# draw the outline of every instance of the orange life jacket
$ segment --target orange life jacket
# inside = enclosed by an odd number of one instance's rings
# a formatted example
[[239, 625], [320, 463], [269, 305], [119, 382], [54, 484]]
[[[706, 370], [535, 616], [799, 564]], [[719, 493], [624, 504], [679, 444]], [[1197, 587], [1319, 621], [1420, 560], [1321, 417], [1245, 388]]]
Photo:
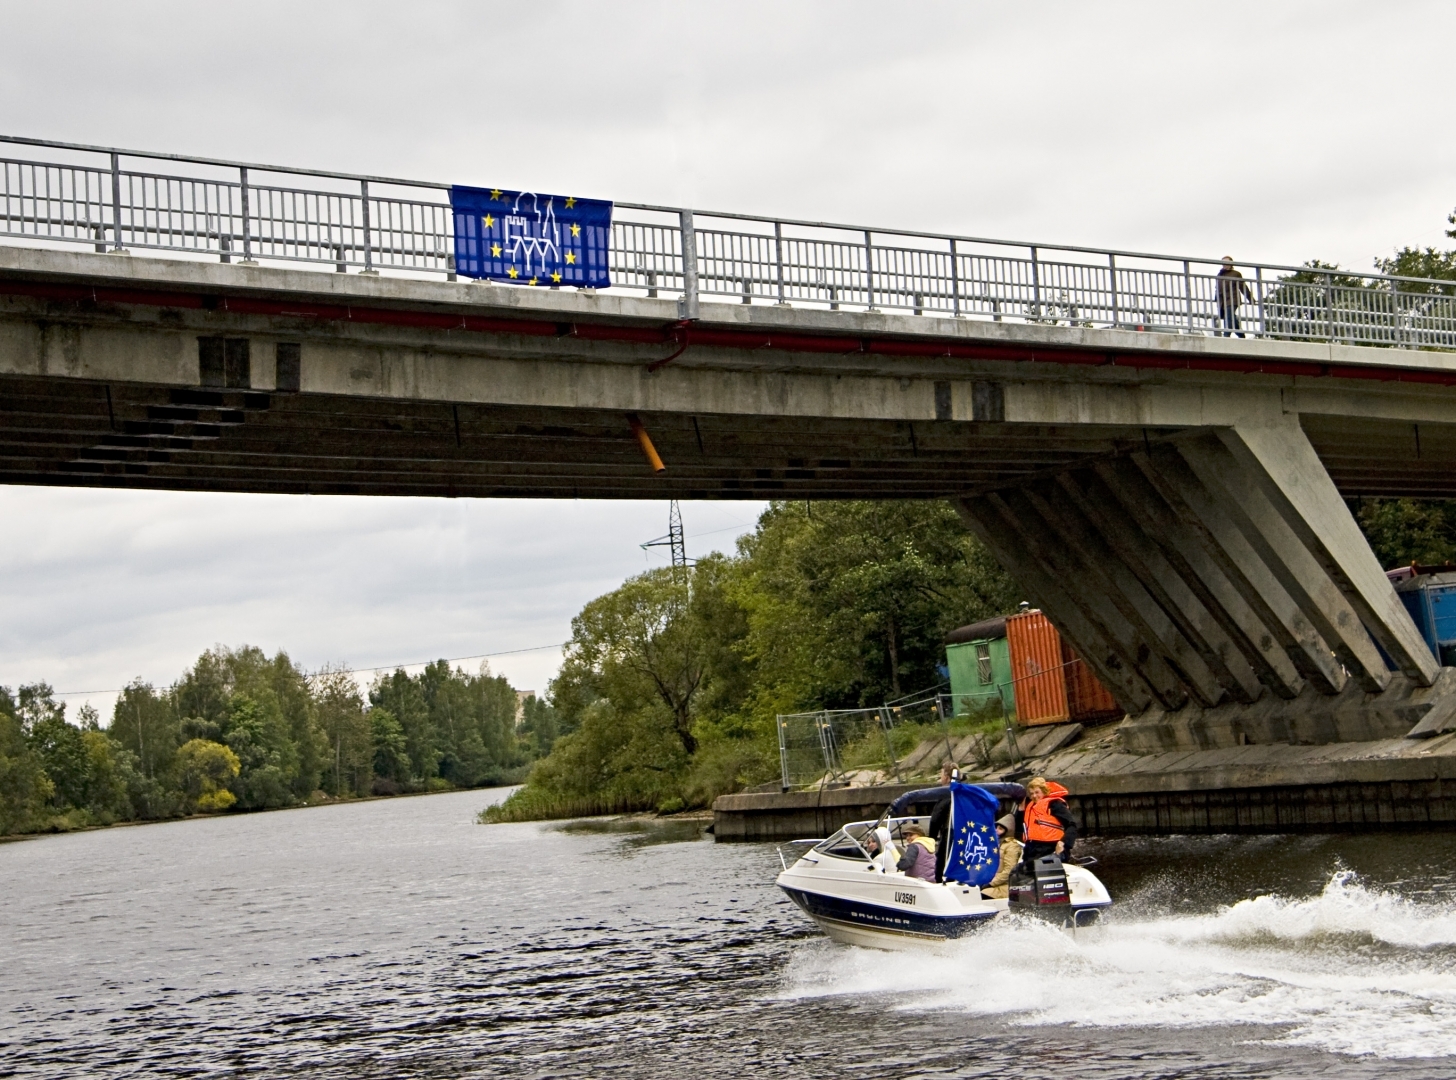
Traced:
[[1024, 820], [1023, 839], [1028, 842], [1035, 841], [1056, 842], [1062, 839], [1065, 831], [1062, 825], [1051, 813], [1050, 806], [1052, 802], [1064, 798], [1068, 793], [1067, 789], [1059, 784], [1050, 783], [1046, 797], [1027, 803], [1024, 812]]

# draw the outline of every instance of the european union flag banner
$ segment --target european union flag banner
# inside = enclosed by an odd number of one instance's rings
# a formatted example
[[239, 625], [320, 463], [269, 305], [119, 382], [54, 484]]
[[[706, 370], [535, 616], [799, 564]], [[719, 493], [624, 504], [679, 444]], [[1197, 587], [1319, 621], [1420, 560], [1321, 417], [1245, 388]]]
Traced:
[[990, 882], [999, 868], [999, 839], [995, 827], [998, 805], [996, 798], [980, 787], [954, 782], [950, 785], [951, 799], [948, 838], [949, 846], [943, 876], [948, 880], [979, 886]]
[[450, 189], [454, 221], [456, 270], [459, 275], [530, 285], [603, 288], [611, 286], [608, 263], [612, 202], [525, 192], [455, 186]]

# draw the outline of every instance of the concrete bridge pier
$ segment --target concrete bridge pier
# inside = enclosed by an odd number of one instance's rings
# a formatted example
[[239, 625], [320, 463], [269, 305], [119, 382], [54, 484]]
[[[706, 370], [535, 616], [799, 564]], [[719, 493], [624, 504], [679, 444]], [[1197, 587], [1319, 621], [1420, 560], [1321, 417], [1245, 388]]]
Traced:
[[1143, 448], [956, 501], [962, 518], [1060, 628], [1128, 712], [1117, 741], [1127, 752], [1210, 749], [1253, 744], [1369, 741], [1456, 728], [1456, 680], [1446, 678], [1373, 554], [1294, 413], [1271, 422], [1190, 429], [1143, 443]]

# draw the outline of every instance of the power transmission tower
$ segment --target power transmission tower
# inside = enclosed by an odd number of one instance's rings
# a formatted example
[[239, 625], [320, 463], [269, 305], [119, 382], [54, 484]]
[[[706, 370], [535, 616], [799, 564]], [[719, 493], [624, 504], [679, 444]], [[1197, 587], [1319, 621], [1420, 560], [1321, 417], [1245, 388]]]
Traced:
[[670, 501], [668, 534], [640, 545], [643, 550], [654, 547], [669, 547], [674, 572], [685, 572], [691, 563], [686, 556], [682, 520], [678, 501], [674, 499]]

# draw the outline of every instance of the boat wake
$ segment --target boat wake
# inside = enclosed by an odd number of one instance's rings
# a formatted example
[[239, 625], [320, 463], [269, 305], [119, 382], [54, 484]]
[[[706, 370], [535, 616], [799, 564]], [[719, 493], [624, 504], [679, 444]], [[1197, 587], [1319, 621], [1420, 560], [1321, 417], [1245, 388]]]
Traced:
[[896, 1007], [919, 1010], [939, 1008], [1006, 1017], [1011, 1024], [1134, 1027], [1273, 1026], [1284, 1029], [1272, 1041], [1346, 1054], [1395, 1058], [1456, 1056], [1456, 903], [1413, 900], [1368, 887], [1347, 870], [1333, 875], [1319, 895], [1299, 900], [1267, 894], [1201, 915], [1170, 915], [1154, 896], [1132, 897], [1101, 926], [1073, 935], [1035, 919], [1013, 917], [936, 950], [898, 954], [812, 942], [800, 947], [788, 966], [782, 993], [789, 998], [843, 994], [894, 996]]

